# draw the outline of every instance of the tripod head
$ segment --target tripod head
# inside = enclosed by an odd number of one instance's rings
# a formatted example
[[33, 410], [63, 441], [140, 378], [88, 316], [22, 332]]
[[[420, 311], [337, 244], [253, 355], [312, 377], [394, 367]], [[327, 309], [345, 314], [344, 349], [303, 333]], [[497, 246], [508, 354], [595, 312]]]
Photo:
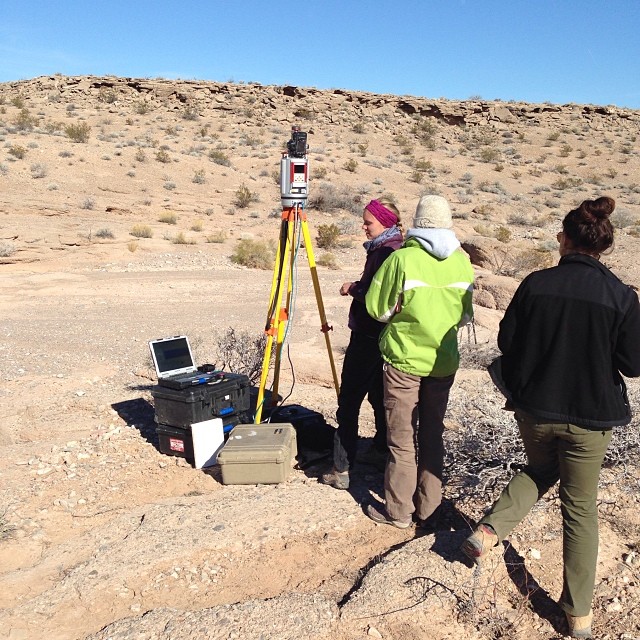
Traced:
[[304, 208], [307, 202], [309, 173], [307, 153], [307, 133], [300, 131], [300, 126], [293, 126], [291, 138], [287, 143], [287, 151], [283, 153], [281, 161], [280, 183], [281, 189], [281, 201], [283, 209], [297, 207]]

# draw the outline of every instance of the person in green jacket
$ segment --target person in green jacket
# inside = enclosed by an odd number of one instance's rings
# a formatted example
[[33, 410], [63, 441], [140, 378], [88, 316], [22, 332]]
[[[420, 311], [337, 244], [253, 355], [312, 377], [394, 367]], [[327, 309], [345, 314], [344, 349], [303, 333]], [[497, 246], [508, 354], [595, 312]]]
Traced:
[[412, 518], [425, 527], [432, 526], [442, 499], [442, 473], [444, 460], [443, 421], [450, 391], [459, 363], [457, 329], [473, 320], [472, 295], [474, 275], [470, 262], [452, 230], [451, 210], [445, 198], [435, 195], [426, 195], [419, 200], [412, 228], [408, 230], [403, 247], [391, 254], [376, 273], [366, 296], [367, 311], [374, 318], [387, 324], [380, 336], [379, 345], [384, 363], [384, 399], [388, 430], [387, 439], [390, 453], [385, 472], [385, 507], [368, 504], [365, 512], [374, 522], [406, 529], [412, 524]]

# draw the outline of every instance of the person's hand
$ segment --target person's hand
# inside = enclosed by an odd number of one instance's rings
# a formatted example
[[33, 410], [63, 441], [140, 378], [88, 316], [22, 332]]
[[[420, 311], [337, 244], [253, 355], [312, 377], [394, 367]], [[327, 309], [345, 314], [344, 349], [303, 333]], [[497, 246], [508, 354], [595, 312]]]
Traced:
[[340, 289], [340, 295], [345, 296], [349, 295], [349, 291], [351, 287], [354, 284], [351, 282], [347, 282], [343, 283]]

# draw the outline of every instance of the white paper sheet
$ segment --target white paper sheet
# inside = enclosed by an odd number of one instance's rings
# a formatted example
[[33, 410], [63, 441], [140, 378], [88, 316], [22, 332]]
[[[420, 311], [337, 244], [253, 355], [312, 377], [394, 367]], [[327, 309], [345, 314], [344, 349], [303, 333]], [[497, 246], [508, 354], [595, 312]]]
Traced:
[[194, 466], [198, 469], [211, 466], [216, 464], [218, 453], [224, 444], [223, 421], [219, 418], [214, 418], [209, 420], [197, 423], [193, 423], [191, 426], [194, 454]]

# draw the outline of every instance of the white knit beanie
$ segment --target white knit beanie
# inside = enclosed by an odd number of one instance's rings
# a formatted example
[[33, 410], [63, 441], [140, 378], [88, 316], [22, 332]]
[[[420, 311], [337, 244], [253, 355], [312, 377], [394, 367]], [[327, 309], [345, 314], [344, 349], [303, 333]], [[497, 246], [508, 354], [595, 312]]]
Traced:
[[444, 197], [436, 195], [425, 195], [419, 201], [413, 221], [413, 228], [441, 228], [448, 229], [452, 227], [452, 215], [450, 207], [447, 201]]

